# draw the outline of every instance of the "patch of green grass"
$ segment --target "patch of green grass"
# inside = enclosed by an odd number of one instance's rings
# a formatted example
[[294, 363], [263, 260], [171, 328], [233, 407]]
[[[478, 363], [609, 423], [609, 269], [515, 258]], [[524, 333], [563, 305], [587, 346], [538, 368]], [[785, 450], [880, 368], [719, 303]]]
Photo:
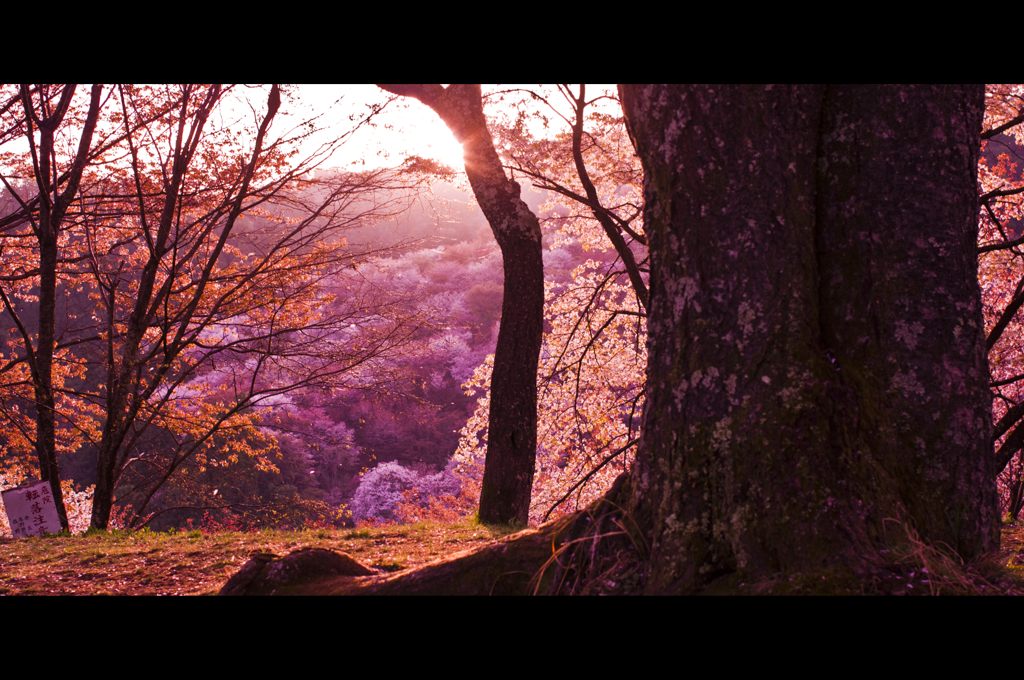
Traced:
[[345, 536], [346, 539], [362, 539], [374, 537], [370, 530], [365, 528], [351, 531], [347, 534]]
[[99, 561], [107, 556], [107, 553], [97, 551], [87, 556], [78, 563], [81, 565], [86, 565], [94, 563]]

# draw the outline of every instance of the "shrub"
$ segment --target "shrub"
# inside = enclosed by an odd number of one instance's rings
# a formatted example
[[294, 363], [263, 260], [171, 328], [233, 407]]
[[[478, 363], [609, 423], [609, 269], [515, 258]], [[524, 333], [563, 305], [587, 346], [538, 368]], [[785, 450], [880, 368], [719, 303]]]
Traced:
[[451, 463], [444, 471], [431, 475], [421, 475], [395, 462], [380, 463], [375, 469], [365, 473], [350, 506], [353, 518], [358, 523], [381, 523], [410, 521], [409, 512], [403, 512], [402, 506], [416, 503], [425, 508], [430, 507], [432, 499], [458, 495], [462, 485], [452, 472]]
[[[329, 529], [338, 528], [345, 525], [345, 510], [334, 507], [318, 500], [309, 500], [293, 496], [284, 498], [279, 497], [268, 503], [240, 508], [224, 507], [205, 511], [198, 528], [208, 534], [232, 531], [241, 532], [253, 532], [269, 529], [287, 531], [295, 531], [305, 529]], [[193, 521], [190, 517], [185, 523], [189, 529], [193, 529]]]

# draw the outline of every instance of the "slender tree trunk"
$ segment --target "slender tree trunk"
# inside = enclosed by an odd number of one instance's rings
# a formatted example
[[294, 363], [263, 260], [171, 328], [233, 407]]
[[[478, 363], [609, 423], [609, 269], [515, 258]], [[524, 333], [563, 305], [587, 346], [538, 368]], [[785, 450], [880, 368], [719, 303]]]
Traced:
[[[38, 334], [37, 347], [33, 351], [31, 338], [25, 335], [24, 342], [32, 369], [36, 412], [36, 446], [41, 478], [49, 483], [62, 529], [69, 530], [56, 453], [56, 404], [53, 385], [53, 369], [56, 341], [56, 313], [57, 269], [59, 257], [59, 237], [64, 216], [78, 189], [88, 155], [100, 108], [101, 85], [92, 85], [90, 104], [75, 158], [66, 176], [62, 178], [55, 162], [54, 134], [63, 122], [75, 90], [76, 85], [65, 85], [58, 102], [40, 108], [44, 113], [42, 119], [36, 114], [30, 87], [23, 84], [21, 94], [38, 195], [39, 212], [32, 224], [38, 244], [40, 277]], [[14, 306], [8, 306], [9, 313], [16, 318]], [[39, 131], [39, 143], [35, 142], [34, 131]], [[18, 321], [22, 333], [25, 327]]]
[[1024, 500], [1022, 484], [1022, 480], [1018, 478], [1011, 483], [1010, 498], [1008, 513], [1011, 522], [1016, 522], [1021, 511]]
[[[51, 211], [43, 200], [44, 208], [40, 217], [39, 239], [40, 269], [38, 345], [36, 353], [37, 377], [34, 381], [36, 416], [36, 447], [42, 480], [50, 482], [51, 491], [62, 529], [69, 530], [68, 520], [64, 503], [56, 454], [56, 407], [53, 389], [53, 364], [55, 347], [56, 273], [58, 254], [56, 231], [51, 222]], [[49, 141], [52, 146], [52, 135]]]
[[[172, 236], [172, 228], [180, 210], [179, 193], [199, 145], [207, 119], [222, 95], [221, 85], [215, 85], [209, 89], [195, 115], [186, 116], [190, 91], [183, 98], [176, 140], [171, 150], [173, 161], [171, 176], [164, 186], [164, 200], [149, 257], [142, 271], [134, 308], [128, 319], [120, 356], [116, 360], [112, 351], [108, 357], [108, 383], [107, 417], [98, 449], [97, 478], [91, 521], [93, 528], [107, 529], [113, 508], [115, 488], [125, 465], [125, 457], [122, 447], [142, 406], [161, 384], [174, 360], [184, 348], [181, 340], [208, 284], [210, 275], [242, 210], [242, 205], [261, 155], [266, 134], [280, 106], [280, 89], [273, 84], [268, 99], [268, 111], [259, 128], [254, 147], [223, 225], [210, 253], [206, 258], [203, 273], [186, 304], [186, 309], [176, 327], [165, 339], [162, 363], [144, 385], [141, 380], [140, 358], [144, 337], [162, 301], [170, 294], [175, 271], [170, 271], [162, 284], [158, 286], [158, 275], [166, 263], [166, 256], [183, 245]], [[130, 135], [128, 136], [139, 193], [141, 221], [144, 229], [150, 229], [141, 202], [141, 173]]]
[[881, 544], [885, 519], [906, 515], [925, 539], [946, 542], [967, 559], [997, 546], [999, 529], [984, 334], [974, 252], [977, 226], [976, 167], [984, 99], [979, 87], [756, 87], [622, 86], [621, 95], [631, 133], [645, 169], [645, 223], [652, 255], [648, 388], [643, 433], [630, 485], [632, 514], [653, 538], [647, 592], [695, 592], [717, 577], [734, 573], [748, 580], [811, 570], [856, 557], [866, 546]]
[[536, 375], [542, 341], [544, 296], [541, 233], [538, 219], [521, 199], [519, 185], [506, 177], [486, 124], [479, 85], [453, 85], [446, 89], [438, 85], [380, 85], [383, 89], [405, 96], [413, 96], [429, 106], [440, 116], [464, 148], [465, 168], [476, 199], [489, 223], [502, 252], [504, 275], [504, 293], [502, 313], [491, 381], [486, 461], [481, 493], [479, 516], [482, 522], [527, 524], [535, 466], [537, 437]]
[[[113, 508], [115, 488], [118, 480], [118, 455], [144, 399], [140, 392], [139, 358], [142, 342], [154, 311], [154, 296], [167, 295], [174, 273], [166, 278], [163, 287], [156, 285], [163, 259], [170, 250], [171, 230], [174, 221], [180, 188], [201, 135], [206, 118], [213, 103], [219, 96], [219, 86], [213, 87], [193, 119], [186, 115], [191, 89], [183, 95], [176, 138], [170, 150], [172, 172], [169, 180], [165, 182], [163, 206], [154, 230], [150, 222], [154, 219], [144, 211], [140, 193], [138, 197], [140, 223], [150, 236], [149, 256], [142, 270], [132, 312], [126, 321], [120, 356], [116, 357], [112, 350], [108, 355], [106, 416], [98, 449], [96, 482], [90, 524], [92, 528], [107, 530]], [[131, 152], [137, 190], [141, 185], [141, 172], [130, 132], [126, 138]], [[129, 121], [125, 114], [124, 126], [129, 130]]]

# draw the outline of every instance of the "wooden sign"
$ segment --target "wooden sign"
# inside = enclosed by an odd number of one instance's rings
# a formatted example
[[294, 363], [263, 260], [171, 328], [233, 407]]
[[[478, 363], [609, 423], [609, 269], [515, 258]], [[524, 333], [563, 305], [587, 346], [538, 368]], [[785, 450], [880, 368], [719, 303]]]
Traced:
[[49, 481], [40, 481], [29, 486], [3, 491], [2, 498], [7, 514], [13, 537], [42, 536], [44, 532], [57, 533], [62, 529], [53, 499]]

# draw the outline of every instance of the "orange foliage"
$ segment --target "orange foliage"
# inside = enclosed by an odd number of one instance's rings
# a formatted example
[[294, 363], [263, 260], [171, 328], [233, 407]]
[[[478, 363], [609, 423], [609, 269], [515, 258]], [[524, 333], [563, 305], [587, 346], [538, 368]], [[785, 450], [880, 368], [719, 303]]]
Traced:
[[[372, 302], [360, 308], [365, 294], [357, 288], [345, 302], [327, 291], [327, 278], [372, 256], [347, 249], [342, 230], [397, 212], [406, 204], [410, 177], [384, 171], [311, 177], [309, 171], [324, 161], [345, 135], [302, 160], [297, 157], [299, 144], [314, 126], [273, 127], [277, 104], [290, 98], [287, 88], [255, 89], [236, 86], [120, 86], [107, 88], [77, 193], [58, 229], [58, 290], [79, 306], [68, 310], [53, 367], [58, 452], [74, 452], [89, 442], [114, 471], [105, 491], [131, 481], [141, 513], [155, 489], [184, 464], [203, 469], [232, 465], [244, 456], [254, 458], [258, 470], [275, 471], [276, 440], [260, 428], [266, 405], [286, 392], [302, 389], [327, 390], [343, 375], [372, 371], [374, 360], [410, 337], [404, 322], [393, 323], [385, 306]], [[0, 289], [18, 309], [33, 309], [39, 279], [39, 247], [33, 231], [38, 172], [33, 159], [12, 145], [0, 147], [0, 169], [10, 201], [0, 216], [11, 215], [0, 234]], [[27, 364], [29, 328], [0, 352], [0, 465], [28, 462], [37, 426], [26, 414], [35, 398]], [[54, 175], [67, 171], [77, 154], [89, 100], [78, 91], [54, 137]], [[24, 111], [17, 105], [0, 108], [1, 145], [25, 132]], [[139, 446], [147, 430], [158, 430], [170, 446], [156, 451]], [[0, 104], [19, 101], [18, 86], [0, 86]], [[51, 102], [67, 89], [43, 85], [35, 96]], [[366, 331], [358, 339], [336, 332], [358, 325]]]
[[439, 496], [430, 496], [423, 498], [418, 490], [412, 489], [403, 492], [403, 499], [397, 506], [398, 524], [421, 522], [455, 523], [464, 519], [472, 514], [477, 507], [478, 492], [475, 496], [460, 492], [457, 496], [448, 494]]

